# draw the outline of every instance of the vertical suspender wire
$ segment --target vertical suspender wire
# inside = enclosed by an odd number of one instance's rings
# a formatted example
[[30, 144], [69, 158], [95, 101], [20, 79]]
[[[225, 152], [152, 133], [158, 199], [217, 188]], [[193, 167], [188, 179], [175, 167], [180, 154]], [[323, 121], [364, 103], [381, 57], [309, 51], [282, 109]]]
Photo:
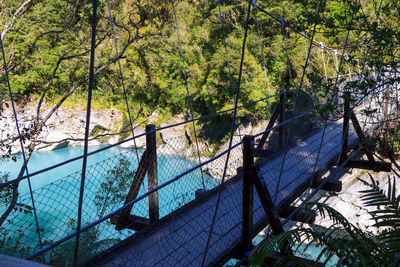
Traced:
[[97, 12], [98, 0], [93, 0], [93, 10], [91, 30], [91, 43], [90, 64], [89, 83], [87, 104], [86, 125], [85, 132], [84, 147], [83, 156], [82, 173], [81, 177], [79, 198], [78, 207], [78, 212], [77, 231], [75, 243], [74, 254], [74, 260], [73, 265], [77, 267], [78, 261], [79, 245], [81, 229], [82, 211], [84, 192], [86, 173], [87, 162], [88, 152], [88, 145], [89, 131], [91, 110], [91, 106], [92, 94], [94, 83], [94, 62], [95, 54], [96, 38], [97, 16]]
[[[338, 52], [337, 52], [336, 48], [333, 52], [334, 52], [334, 56], [336, 68], [336, 69], [338, 73], [339, 67], [337, 57]], [[339, 75], [340, 77], [340, 74]]]
[[[135, 135], [134, 132], [133, 124], [132, 120], [129, 106], [127, 96], [125, 85], [124, 78], [120, 61], [119, 51], [118, 50], [113, 21], [112, 16], [109, 0], [107, 0], [107, 4], [110, 22], [112, 31], [114, 44], [116, 52], [119, 70], [121, 80], [122, 84], [124, 97], [127, 110], [128, 114], [129, 123], [134, 144], [135, 153], [138, 166], [140, 161], [139, 157], [138, 152]], [[145, 184], [143, 180], [142, 184], [144, 189], [144, 192], [146, 192]]]
[[[233, 99], [235, 99], [235, 93], [233, 81], [230, 65], [229, 55], [227, 47], [226, 38], [223, 22], [221, 9], [220, 0], [218, 0], [219, 13], [220, 19], [221, 29], [223, 37], [225, 51], [227, 59], [228, 71], [229, 72], [230, 84], [231, 86]], [[241, 137], [240, 128], [238, 128], [238, 132], [241, 139]]]
[[265, 58], [263, 48], [263, 43], [262, 43], [260, 30], [257, 13], [257, 5], [256, 1], [258, 0], [253, 0], [253, 9], [255, 17], [257, 29], [258, 36], [260, 47], [260, 52], [262, 57], [262, 61], [263, 65], [264, 73], [266, 81], [267, 91], [268, 99], [268, 103], [270, 114], [272, 117], [272, 113], [270, 95], [269, 81], [267, 71], [265, 62]]
[[306, 37], [305, 33], [302, 33], [303, 41], [304, 43], [305, 53], [306, 59], [308, 57], [307, 44]]
[[[194, 119], [192, 106], [191, 102], [191, 98], [188, 85], [186, 72], [184, 58], [182, 50], [178, 22], [175, 7], [174, 0], [172, 0], [172, 3], [175, 21], [176, 27], [179, 46], [180, 53], [185, 84], [186, 89], [189, 108], [191, 120], [193, 120]], [[197, 133], [195, 123], [195, 121], [192, 121], [193, 125], [196, 144], [199, 164], [201, 164], [200, 150], [199, 147]], [[200, 169], [202, 180], [202, 184], [204, 191], [206, 188], [204, 178], [203, 169], [201, 166]]]
[[308, 55], [307, 46], [306, 37], [305, 33], [302, 34], [305, 50], [306, 56], [307, 58]]
[[[380, 15], [380, 11], [382, 6], [382, 0], [380, 0], [380, 2], [377, 14], [375, 21], [376, 23], [378, 20]], [[364, 63], [362, 68], [361, 73], [364, 73], [365, 68], [367, 67], [366, 64], [366, 60], [364, 60]], [[368, 45], [366, 53], [365, 58], [367, 58], [370, 50], [370, 45], [369, 45]], [[369, 43], [370, 44], [370, 40]]]
[[396, 20], [397, 20], [398, 13], [400, 5], [400, 1], [398, 1], [398, 2], [395, 14], [392, 25], [392, 28], [394, 28]]
[[114, 44], [116, 52], [118, 64], [123, 90], [126, 107], [127, 109], [129, 122], [131, 130], [132, 136], [134, 142], [134, 146], [138, 163], [139, 163], [139, 157], [138, 155], [136, 142], [131, 115], [129, 105], [128, 103], [126, 90], [125, 85], [120, 59], [115, 33], [113, 20], [112, 17], [111, 9], [110, 5], [109, 0], [107, 0], [107, 4], [110, 22], [112, 31]]
[[229, 146], [225, 162], [223, 174], [218, 194], [217, 201], [212, 220], [210, 230], [208, 234], [207, 240], [202, 260], [201, 266], [204, 267], [206, 259], [213, 230], [215, 223], [220, 201], [222, 194], [223, 189], [226, 176], [226, 173], [230, 156], [231, 149], [233, 140], [233, 136], [236, 122], [238, 102], [240, 89], [241, 79], [244, 59], [246, 43], [247, 38], [248, 26], [251, 8], [251, 1], [253, 0], [248, 0], [248, 4], [247, 15], [245, 25], [245, 29], [242, 47], [241, 57], [239, 69], [238, 80], [235, 97], [234, 114], [232, 122], [231, 130], [230, 135]]
[[[398, 1], [398, 4], [396, 10], [394, 20], [393, 18], [392, 28], [394, 28], [395, 24], [396, 21], [399, 13], [400, 1]], [[394, 54], [393, 61], [393, 63], [395, 59], [398, 51], [399, 47], [397, 47]]]
[[324, 46], [322, 42], [320, 42], [321, 55], [322, 57], [323, 64], [325, 76], [325, 77], [326, 82], [328, 80], [327, 73], [326, 65], [325, 61], [324, 52], [323, 53], [324, 49]]
[[[397, 6], [394, 19], [392, 25], [392, 29], [394, 28], [397, 17], [398, 12], [399, 8], [400, 1], [399, 1]], [[376, 77], [380, 76], [381, 74], [381, 72], [385, 73], [385, 70], [380, 69], [377, 74]], [[393, 62], [394, 64], [397, 51], [396, 51], [393, 57], [392, 63]], [[371, 100], [369, 103], [369, 108], [371, 108], [372, 102]], [[379, 14], [378, 12], [377, 16], [376, 21], [378, 20]], [[373, 118], [371, 119], [372, 123], [374, 123]], [[380, 92], [380, 90], [378, 87], [378, 92]], [[379, 112], [385, 112], [383, 111], [379, 110], [381, 111]], [[365, 121], [365, 123], [367, 119], [366, 117]], [[382, 83], [385, 84], [385, 82]], [[364, 127], [366, 126], [365, 124]], [[376, 81], [376, 78], [375, 79]], [[385, 91], [386, 93], [386, 90]]]
[[[42, 244], [41, 233], [38, 220], [37, 214], [32, 188], [27, 164], [28, 164], [24, 148], [20, 130], [19, 125], [18, 118], [16, 110], [10, 82], [7, 64], [4, 48], [3, 42], [3, 38], [0, 34], [0, 40], [3, 60], [8, 89], [13, 110], [13, 114], [15, 119], [19, 140], [21, 148], [21, 152], [23, 157], [23, 165], [21, 171], [18, 176], [18, 180], [15, 184], [15, 188], [13, 188], [13, 192], [18, 189], [19, 182], [20, 182], [19, 178], [24, 174], [24, 169], [26, 173], [32, 205], [36, 227], [36, 231], [37, 231], [40, 248], [42, 248]], [[43, 255], [43, 262], [45, 262], [45, 259]]]
[[[321, 137], [320, 144], [318, 150], [316, 159], [314, 164], [313, 171], [312, 173], [316, 173], [315, 172], [319, 158], [322, 146], [323, 146], [324, 138], [326, 130], [328, 120], [326, 117], [325, 119], [322, 136]], [[343, 51], [342, 56], [340, 62], [339, 68], [341, 67], [343, 57], [348, 41], [350, 30], [352, 23], [354, 15], [354, 12], [352, 12], [352, 13], [345, 41], [343, 48]], [[336, 74], [334, 89], [336, 87], [338, 82], [339, 76], [339, 70], [338, 70]], [[342, 136], [342, 143], [343, 141], [344, 140]], [[340, 157], [338, 157], [338, 163]], [[314, 181], [310, 181], [311, 183]], [[350, 124], [351, 123], [347, 124], [350, 125]]]
[[219, 14], [220, 18], [221, 30], [223, 35], [223, 39], [224, 43], [225, 51], [227, 58], [227, 62], [229, 75], [231, 88], [232, 90], [232, 94], [234, 98], [235, 96], [235, 92], [233, 82], [233, 80], [230, 67], [229, 53], [228, 52], [225, 33], [222, 17], [222, 13], [221, 9], [220, 0], [218, 0]]
[[[285, 150], [281, 164], [280, 171], [278, 178], [278, 181], [276, 186], [274, 200], [274, 204], [276, 204], [277, 197], [279, 193], [278, 190], [279, 190], [280, 182], [282, 177], [284, 165], [286, 160], [289, 144], [289, 138], [292, 131], [294, 118], [297, 110], [298, 102], [299, 97], [297, 97], [295, 99], [293, 112], [292, 113], [292, 117], [290, 122], [288, 134], [287, 139], [285, 146]], [[316, 30], [318, 23], [316, 19], [313, 30], [311, 38], [311, 41], [308, 49], [307, 58], [306, 58], [301, 78], [300, 83], [297, 89], [297, 95], [300, 96], [299, 95], [304, 79], [306, 70], [308, 66], [309, 56], [310, 56], [314, 38]], [[320, 0], [318, 6], [318, 8], [316, 13], [316, 17], [318, 17], [320, 12], [322, 0]]]
[[352, 78], [352, 72], [351, 71], [350, 64], [348, 64], [348, 67], [349, 77]]
[[[379, 18], [383, 0], [380, 0], [380, 2], [378, 10], [376, 15], [375, 22], [377, 23]], [[365, 58], [367, 58], [370, 51], [371, 43], [371, 41], [369, 41], [366, 53]], [[375, 71], [375, 66], [373, 66], [373, 72], [375, 80], [376, 82], [377, 76], [377, 75], [380, 75], [380, 71], [379, 69], [378, 74]], [[364, 122], [365, 122], [363, 128], [363, 132], [366, 126], [366, 122], [368, 118], [366, 115]], [[366, 60], [364, 60], [364, 64], [363, 66], [362, 73], [363, 73], [366, 66]], [[369, 104], [369, 108], [371, 108], [372, 103], [370, 99]], [[374, 118], [370, 119], [373, 120], [373, 119]]]
[[[307, 46], [306, 35], [304, 31], [301, 35], [302, 35], [304, 44], [305, 51], [305, 55], [307, 59], [308, 53]], [[311, 81], [309, 81], [310, 83], [310, 94], [314, 102], [315, 97], [314, 93], [312, 89], [312, 85]]]
[[[281, 18], [280, 20], [282, 32], [283, 39], [284, 41], [284, 45], [287, 61], [289, 75], [290, 79], [291, 89], [294, 90], [294, 85], [293, 81], [292, 74], [288, 52], [286, 40], [285, 29], [285, 23], [284, 18]], [[295, 94], [293, 91], [293, 103], [295, 103]]]

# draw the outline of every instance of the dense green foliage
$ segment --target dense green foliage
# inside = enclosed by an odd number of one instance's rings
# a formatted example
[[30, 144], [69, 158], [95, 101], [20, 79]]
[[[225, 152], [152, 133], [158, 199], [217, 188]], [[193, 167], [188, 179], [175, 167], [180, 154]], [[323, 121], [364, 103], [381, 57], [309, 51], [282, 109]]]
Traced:
[[[7, 58], [9, 65], [13, 92], [18, 96], [40, 95], [48, 88], [47, 97], [54, 99], [64, 94], [88, 74], [91, 7], [91, 2], [50, 0], [42, 2], [32, 1], [25, 14], [17, 19], [4, 38]], [[112, 1], [119, 52], [123, 52], [122, 65], [130, 104], [135, 111], [142, 107], [146, 116], [157, 110], [174, 114], [188, 111], [187, 96], [183, 75], [176, 30], [170, 2], [157, 3], [153, 0], [140, 1]], [[247, 2], [242, 0], [222, 1], [222, 20], [224, 25], [233, 81], [233, 87], [230, 82], [217, 1], [176, 1], [176, 8], [190, 94], [196, 115], [202, 115], [218, 111], [232, 106], [233, 93], [236, 89], [246, 13]], [[280, 23], [258, 10], [257, 17], [260, 26], [271, 95], [278, 90], [291, 88], [284, 42]], [[254, 11], [252, 11], [240, 94], [240, 103], [245, 103], [265, 97], [268, 93], [263, 69]], [[331, 47], [341, 49], [347, 32], [341, 28], [349, 22], [351, 8], [346, 0], [323, 2], [319, 19], [326, 25], [320, 25], [315, 39]], [[268, 2], [257, 3], [277, 17], [284, 17], [287, 22], [299, 31], [305, 32], [310, 36], [314, 24], [318, 1], [274, 1]], [[118, 105], [122, 108], [123, 90], [115, 60], [108, 67], [97, 75], [95, 97], [102, 100], [104, 105]], [[96, 58], [97, 69], [106, 64], [116, 56], [113, 42], [106, 1], [100, 1]], [[305, 59], [305, 43], [301, 36], [286, 27], [286, 41], [295, 87], [299, 82]], [[0, 20], [3, 25], [9, 24], [16, 9], [23, 1], [2, 1], [0, 8], [4, 11]], [[319, 48], [313, 48], [310, 73], [316, 79], [324, 74]], [[336, 59], [333, 53], [325, 51], [328, 78], [334, 76]], [[352, 46], [345, 49], [350, 53], [359, 43], [357, 38], [365, 33], [351, 31]], [[248, 110], [264, 118], [267, 114], [265, 109], [257, 114], [256, 109], [253, 105]], [[85, 95], [86, 87], [83, 82], [75, 99]], [[384, 11], [391, 15], [393, 4], [389, 1]], [[357, 11], [359, 24], [365, 23], [363, 13]], [[349, 66], [355, 72], [355, 66], [349, 64], [341, 70], [346, 74]], [[365, 16], [369, 16], [377, 8], [372, 5]], [[6, 93], [6, 84], [1, 82], [1, 91]], [[267, 106], [265, 101], [257, 104], [259, 108]], [[388, 51], [393, 51], [393, 47], [387, 47]]]
[[[313, 44], [302, 90], [312, 96], [314, 104], [323, 103], [335, 83], [337, 67], [342, 60], [340, 71], [341, 79], [348, 79], [347, 73], [356, 73], [364, 63], [379, 68], [390, 63], [400, 37], [395, 30], [398, 22], [391, 25], [396, 9], [396, 3], [391, 0], [383, 1], [380, 9], [374, 1], [367, 1], [360, 4], [348, 0], [322, 1], [291, 0], [287, 1], [259, 1], [258, 5], [276, 18], [284, 18], [286, 25], [283, 36], [281, 23], [261, 10], [251, 10], [239, 97], [240, 105], [264, 98], [283, 90], [296, 89], [300, 84], [310, 41], [297, 32], [304, 32], [311, 38], [315, 23], [319, 24], [313, 39], [341, 52], [347, 36], [346, 27], [351, 27], [345, 52], [350, 57], [341, 59], [341, 55]], [[84, 105], [87, 89], [91, 21], [92, 15], [91, 2], [76, 0], [69, 1], [51, 0], [42, 2], [31, 0], [7, 1], [0, 3], [1, 11], [0, 22], [3, 26], [4, 43], [13, 93], [19, 99], [38, 99], [42, 94], [49, 104], [65, 100], [73, 105]], [[158, 124], [178, 114], [189, 114], [188, 96], [184, 78], [172, 2], [144, 1], [110, 1], [115, 33], [130, 110], [141, 119], [145, 119], [155, 111], [161, 112]], [[195, 117], [232, 108], [237, 87], [248, 2], [243, 0], [221, 1], [221, 18], [218, 1], [176, 1], [175, 5], [190, 96]], [[108, 1], [99, 1], [96, 51], [95, 106], [99, 108], [114, 106], [126, 113], [123, 88], [118, 65], [107, 5]], [[269, 118], [272, 107], [279, 97], [275, 97], [245, 107], [238, 112], [241, 119], [252, 119]], [[233, 114], [227, 113], [216, 118], [198, 123], [198, 127], [204, 126], [201, 137], [221, 140], [222, 133], [210, 136], [205, 129], [216, 128], [215, 122], [227, 122], [226, 129]], [[6, 100], [7, 92], [4, 71], [1, 71], [0, 97]], [[224, 29], [228, 54], [225, 50], [221, 21]], [[263, 50], [262, 57], [258, 29], [260, 33]], [[28, 3], [22, 11], [18, 11], [24, 3]], [[374, 21], [378, 13], [381, 19]], [[368, 91], [374, 85], [368, 84]], [[263, 55], [266, 68], [264, 72]]]

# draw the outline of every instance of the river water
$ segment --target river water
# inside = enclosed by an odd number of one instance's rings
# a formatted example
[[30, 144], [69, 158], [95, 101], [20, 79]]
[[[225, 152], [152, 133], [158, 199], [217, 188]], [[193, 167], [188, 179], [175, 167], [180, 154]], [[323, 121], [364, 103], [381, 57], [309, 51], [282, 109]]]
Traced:
[[[53, 242], [72, 232], [76, 226], [81, 178], [82, 160], [78, 160], [30, 178], [38, 219], [42, 242], [47, 243]], [[115, 147], [95, 154], [88, 157], [88, 164], [85, 184], [82, 220], [83, 225], [90, 223], [121, 207], [124, 202], [143, 150], [127, 149]], [[6, 240], [2, 247], [3, 252], [19, 256], [26, 256], [40, 247], [33, 213], [31, 207], [33, 206], [29, 190], [28, 182], [25, 178], [19, 185], [18, 190], [20, 194], [18, 202], [22, 208], [12, 212], [7, 223], [0, 233]], [[194, 199], [196, 189], [210, 189], [217, 185], [218, 181], [205, 174], [201, 174], [200, 168], [184, 176], [178, 180], [158, 191], [160, 211], [160, 218]], [[51, 151], [34, 152], [28, 164], [28, 169], [31, 173], [75, 157], [82, 155], [83, 147], [68, 147]], [[168, 155], [159, 153], [157, 158], [158, 180], [159, 185], [173, 178], [177, 175], [196, 165], [196, 162], [191, 161], [180, 155]], [[120, 240], [132, 234], [132, 230], [116, 231], [109, 219], [92, 229], [97, 243], [102, 240]], [[10, 161], [0, 162], [0, 172], [9, 174], [9, 179], [13, 179], [17, 176], [22, 164], [22, 158], [19, 154], [17, 162]], [[139, 216], [148, 217], [148, 199], [144, 198], [133, 206], [131, 214]], [[139, 196], [147, 190], [147, 176], [139, 192]], [[3, 212], [7, 205], [2, 201], [0, 208]], [[27, 205], [29, 212], [25, 213], [22, 205]], [[90, 151], [94, 151], [102, 147], [89, 147]]]

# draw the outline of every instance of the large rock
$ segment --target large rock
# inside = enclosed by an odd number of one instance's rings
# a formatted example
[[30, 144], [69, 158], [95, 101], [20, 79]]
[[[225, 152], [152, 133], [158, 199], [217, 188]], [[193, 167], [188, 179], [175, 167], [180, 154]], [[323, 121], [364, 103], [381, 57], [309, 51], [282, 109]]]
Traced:
[[67, 147], [70, 141], [69, 140], [70, 136], [62, 132], [58, 131], [50, 131], [44, 140], [40, 141], [39, 139], [38, 143], [39, 143], [36, 148], [38, 150], [53, 150], [61, 148]]
[[[85, 107], [77, 106], [73, 108], [67, 107], [60, 107], [50, 118], [42, 129], [38, 139], [39, 141], [36, 150], [52, 150], [67, 146], [79, 146], [83, 145], [83, 141], [77, 139], [83, 139], [85, 135], [86, 117], [86, 111]], [[122, 114], [114, 109], [109, 109], [105, 110], [92, 110], [89, 130], [92, 138], [97, 135], [107, 133], [119, 131], [120, 126], [118, 123], [122, 121]], [[18, 137], [15, 119], [11, 108], [6, 108], [0, 115], [0, 140], [2, 141], [10, 137]], [[28, 129], [32, 128], [32, 122], [36, 119], [37, 103], [34, 103], [19, 107], [17, 113], [20, 130]], [[101, 137], [89, 142], [89, 145], [99, 145], [104, 143], [108, 143], [109, 137]], [[17, 153], [21, 151], [19, 141], [13, 143], [11, 139], [9, 142], [12, 148], [12, 153]], [[41, 111], [42, 118], [48, 114], [50, 107], [43, 104]], [[117, 135], [112, 141], [118, 140], [120, 137]], [[0, 151], [0, 153], [7, 153], [7, 151]], [[69, 138], [77, 140], [65, 140]], [[30, 145], [27, 141], [24, 145]]]
[[[146, 146], [146, 136], [144, 135], [137, 138], [134, 139], [136, 140], [129, 140], [130, 139], [132, 138], [132, 135], [129, 135], [129, 138], [128, 136], [120, 146], [123, 148], [134, 148], [136, 144], [136, 148], [145, 148]], [[145, 131], [145, 129], [140, 127], [136, 128], [134, 130], [135, 137], [136, 136], [143, 134]], [[125, 141], [126, 140], [128, 140], [130, 141]]]

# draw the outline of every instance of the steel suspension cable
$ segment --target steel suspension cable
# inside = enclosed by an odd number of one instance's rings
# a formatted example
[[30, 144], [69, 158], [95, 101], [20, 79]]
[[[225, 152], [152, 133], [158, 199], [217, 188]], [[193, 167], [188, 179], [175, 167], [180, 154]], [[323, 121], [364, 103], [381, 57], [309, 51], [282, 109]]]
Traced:
[[[107, 4], [110, 22], [112, 31], [114, 44], [116, 52], [119, 70], [123, 91], [126, 108], [127, 108], [129, 123], [134, 144], [134, 148], [138, 166], [139, 166], [140, 159], [139, 158], [136, 140], [135, 134], [129, 106], [124, 79], [124, 78], [120, 61], [119, 51], [118, 50], [115, 32], [114, 27], [114, 23], [112, 17], [111, 9], [110, 5], [109, 0], [107, 0]], [[142, 185], [145, 192], [146, 192], [146, 186], [143, 178]], [[146, 199], [147, 203], [149, 206], [148, 199]]]
[[308, 54], [307, 47], [306, 36], [304, 32], [302, 35], [303, 37], [303, 39], [305, 51], [306, 58]]
[[88, 143], [90, 122], [92, 93], [94, 85], [94, 65], [95, 53], [96, 39], [97, 17], [97, 12], [98, 0], [94, 0], [92, 5], [93, 11], [92, 19], [91, 24], [91, 47], [89, 72], [89, 83], [87, 103], [87, 109], [85, 131], [85, 136], [83, 156], [82, 171], [80, 186], [79, 200], [78, 205], [77, 231], [75, 242], [74, 255], [74, 259], [73, 263], [76, 267], [78, 263], [79, 244], [81, 230], [82, 210], [85, 184], [88, 153]]
[[[378, 20], [380, 15], [380, 11], [382, 6], [382, 1], [384, 0], [380, 0], [379, 9], [378, 7], [377, 15], [375, 21], [376, 23]], [[370, 51], [370, 48], [371, 38], [368, 43], [368, 45], [365, 57], [366, 58], [367, 58]], [[366, 69], [366, 59], [365, 59], [363, 65], [361, 73], [364, 73], [365, 67]]]
[[396, 10], [394, 19], [393, 20], [392, 27], [393, 29], [398, 16], [400, 4], [400, 2], [399, 0], [397, 6]]
[[114, 44], [116, 52], [119, 71], [120, 76], [123, 90], [124, 98], [128, 114], [128, 117], [131, 130], [132, 136], [134, 143], [135, 152], [138, 163], [139, 165], [139, 157], [137, 149], [136, 139], [135, 137], [132, 119], [128, 102], [124, 78], [120, 61], [119, 51], [118, 50], [115, 32], [114, 27], [114, 23], [112, 18], [112, 14], [109, 0], [107, 0], [107, 4], [109, 16], [112, 32]]
[[[350, 28], [352, 24], [353, 18], [355, 14], [355, 12], [353, 12], [350, 19], [349, 28], [347, 32], [346, 39], [343, 47], [343, 51], [340, 62], [339, 67], [337, 70], [334, 88], [336, 88], [338, 81], [339, 77], [339, 73], [341, 66], [343, 58], [344, 53], [346, 48], [350, 32]], [[316, 167], [319, 160], [320, 153], [323, 143], [328, 121], [329, 120], [325, 119], [323, 130], [319, 147], [317, 154], [316, 160], [314, 164], [313, 171], [314, 174]], [[342, 137], [342, 144], [344, 140], [344, 137]], [[348, 127], [350, 124], [349, 122]], [[348, 130], [347, 128], [346, 131]]]
[[[302, 34], [304, 44], [305, 52], [305, 57], [307, 58], [308, 55], [307, 44], [305, 33]], [[314, 98], [314, 96], [312, 88], [311, 89], [311, 93], [313, 98]], [[310, 86], [312, 86], [311, 81], [308, 82], [310, 82]]]
[[[306, 70], [308, 66], [308, 63], [312, 47], [315, 34], [317, 26], [317, 20], [314, 25], [314, 28], [312, 34], [311, 40], [308, 51], [307, 58], [306, 58], [301, 78], [300, 83], [297, 89], [297, 97], [295, 98], [294, 107], [292, 114], [292, 120], [295, 116], [298, 104], [298, 102], [300, 94], [300, 87], [301, 89], [303, 83]], [[285, 150], [282, 161], [278, 178], [278, 181], [276, 187], [274, 200], [274, 204], [276, 204], [277, 197], [281, 179], [282, 178], [283, 170], [287, 155], [289, 144], [289, 139], [292, 131], [293, 125], [293, 119], [290, 123], [289, 128], [287, 139], [285, 145]], [[319, 16], [321, 5], [322, 0], [320, 0], [318, 6], [318, 8], [316, 14], [317, 18]], [[282, 21], [284, 21], [283, 18]]]
[[[367, 58], [370, 51], [371, 45], [371, 38], [368, 43], [367, 52], [366, 50], [365, 58], [362, 71], [360, 72], [363, 73], [366, 67], [366, 58]], [[376, 16], [375, 21], [375, 23], [377, 23], [379, 18], [383, 0], [380, 0], [380, 2]], [[376, 74], [375, 69], [373, 69], [373, 71], [375, 78], [375, 83], [377, 78], [381, 73], [381, 69], [377, 71], [379, 72], [377, 73]], [[369, 107], [370, 109], [372, 104], [370, 101], [369, 103]], [[366, 122], [368, 118], [366, 116], [365, 121]], [[364, 124], [364, 127], [366, 127], [366, 124]], [[373, 66], [374, 68], [376, 67], [374, 66]], [[394, 57], [393, 60], [395, 59]]]
[[219, 207], [220, 200], [221, 198], [227, 171], [228, 165], [229, 160], [232, 147], [233, 138], [236, 121], [237, 115], [237, 109], [239, 96], [243, 65], [245, 52], [246, 42], [247, 38], [248, 26], [251, 8], [251, 0], [248, 0], [248, 7], [246, 20], [245, 25], [245, 29], [243, 41], [242, 46], [242, 50], [240, 64], [239, 69], [238, 82], [235, 97], [235, 106], [230, 135], [229, 145], [228, 152], [226, 157], [220, 189], [218, 193], [217, 201], [212, 220], [210, 230], [208, 234], [206, 245], [202, 259], [202, 267], [204, 266], [207, 255], [212, 234], [216, 219], [216, 217]]
[[[0, 43], [1, 47], [4, 66], [7, 83], [10, 99], [12, 106], [13, 111], [13, 115], [15, 119], [16, 127], [17, 131], [23, 159], [23, 164], [20, 172], [18, 176], [17, 180], [13, 186], [13, 193], [14, 195], [14, 190], [18, 190], [20, 179], [19, 179], [23, 174], [25, 170], [26, 173], [29, 190], [34, 216], [35, 223], [36, 227], [36, 231], [38, 235], [38, 239], [40, 248], [44, 247], [42, 245], [41, 233], [37, 213], [36, 207], [34, 199], [33, 193], [28, 167], [28, 161], [27, 161], [22, 138], [19, 126], [18, 118], [16, 110], [15, 105], [13, 94], [11, 88], [10, 80], [8, 71], [7, 62], [4, 49], [3, 38], [0, 34]], [[45, 264], [45, 259], [43, 255], [43, 261]]]
[[224, 46], [227, 59], [228, 70], [229, 74], [231, 88], [233, 97], [235, 97], [235, 92], [234, 88], [232, 75], [231, 72], [229, 56], [229, 53], [227, 48], [226, 37], [223, 23], [222, 14], [220, 2], [220, 0], [218, 0], [219, 15], [220, 19], [221, 29], [223, 37]]
[[[334, 50], [334, 56], [335, 64], [337, 72], [338, 74], [339, 72], [339, 68], [337, 56], [338, 53], [337, 50]], [[340, 77], [340, 74], [339, 75]]]
[[258, 20], [257, 11], [256, 5], [257, 5], [256, 0], [253, 0], [253, 10], [255, 17], [257, 30], [259, 43], [260, 47], [260, 51], [262, 59], [263, 67], [266, 83], [268, 99], [268, 102], [269, 110], [272, 116], [272, 110], [270, 98], [270, 94], [269, 81], [266, 67], [265, 60], [263, 45], [263, 43], [261, 37], [260, 29]]
[[[189, 120], [157, 128], [156, 131], [160, 131], [175, 127], [196, 121], [207, 119], [217, 115], [223, 114], [234, 111], [235, 108], [232, 108], [221, 111], [195, 118], [193, 120]], [[67, 164], [83, 158], [83, 155], [81, 155], [50, 166], [31, 173], [30, 172], [30, 177], [36, 176], [45, 172]], [[106, 150], [132, 140], [132, 137], [125, 140], [106, 146], [88, 153], [89, 156]], [[268, 98], [265, 97], [260, 99], [241, 105], [237, 107], [238, 109], [250, 106], [259, 102], [264, 101]], [[27, 179], [26, 175], [22, 176], [22, 177], [5, 182], [0, 184], [0, 188], [1, 188], [15, 182], [19, 181], [23, 179]], [[285, 90], [272, 95], [270, 97], [276, 97], [288, 92], [290, 92], [293, 90]], [[143, 133], [136, 136], [138, 138], [145, 136], [146, 133]]]
[[[197, 149], [197, 152], [199, 164], [201, 164], [201, 161], [200, 152], [197, 134], [196, 128], [194, 120], [191, 98], [188, 85], [186, 72], [184, 59], [181, 42], [178, 23], [177, 17], [176, 13], [174, 0], [170, 0], [172, 1], [173, 10], [175, 21], [177, 33], [179, 47], [182, 66], [185, 83], [186, 90], [187, 94], [188, 103], [190, 114], [190, 119], [193, 120], [193, 124], [195, 140]], [[203, 168], [200, 168], [201, 175], [202, 179], [202, 184], [204, 191], [206, 188], [204, 178]]]
[[[319, 42], [315, 40], [313, 40], [302, 32], [298, 30], [291, 25], [286, 20], [285, 22], [285, 26], [289, 28], [296, 33], [304, 36], [309, 40], [315, 43], [315, 44], [319, 44]], [[259, 10], [270, 17], [274, 20], [278, 21], [276, 22], [281, 22], [281, 18], [279, 18], [271, 13], [267, 11], [261, 7], [257, 5], [255, 5], [257, 8]], [[325, 46], [326, 49], [332, 51], [335, 49]]]
[[325, 77], [326, 82], [328, 79], [327, 75], [327, 71], [325, 62], [324, 51], [323, 53], [324, 49], [324, 46], [322, 42], [321, 41], [320, 46], [321, 53], [323, 64], [324, 69]]
[[[291, 65], [288, 52], [286, 39], [285, 30], [285, 21], [282, 17], [280, 20], [281, 25], [281, 29], [284, 42], [284, 46], [287, 60], [288, 69], [290, 80], [291, 88], [294, 89], [293, 77], [292, 76]], [[293, 101], [295, 101], [295, 94], [293, 94]], [[307, 57], [308, 59], [308, 56]]]
[[[228, 70], [232, 92], [233, 99], [235, 99], [235, 93], [233, 80], [231, 71], [230, 64], [229, 55], [227, 47], [226, 38], [223, 22], [221, 9], [220, 0], [218, 0], [219, 15], [220, 19], [221, 29], [223, 37], [225, 51], [227, 59]], [[241, 137], [240, 128], [238, 128], [238, 132], [240, 137]]]

